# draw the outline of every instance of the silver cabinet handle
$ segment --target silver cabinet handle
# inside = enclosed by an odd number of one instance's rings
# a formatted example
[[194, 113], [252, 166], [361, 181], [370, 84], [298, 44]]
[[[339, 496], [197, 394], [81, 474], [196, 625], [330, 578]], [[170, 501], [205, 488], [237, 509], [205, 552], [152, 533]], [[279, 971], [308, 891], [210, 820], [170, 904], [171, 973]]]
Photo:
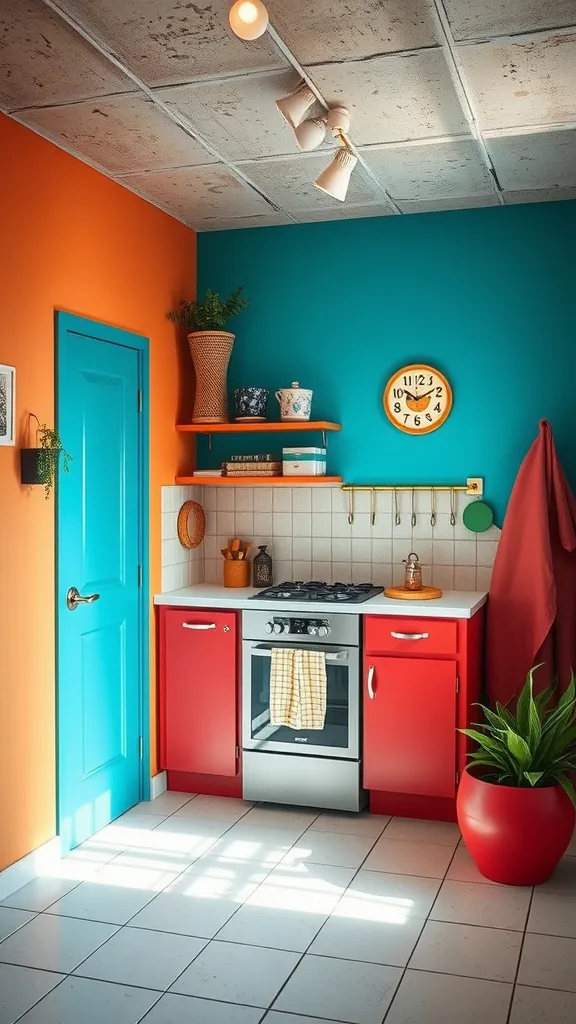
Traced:
[[422, 633], [405, 633], [401, 632], [391, 631], [391, 636], [396, 639], [403, 640], [416, 640], [425, 639], [429, 638], [429, 633], [426, 632]]
[[373, 687], [373, 680], [375, 671], [375, 667], [371, 665], [368, 670], [367, 679], [367, 687], [368, 695], [370, 699], [374, 699], [375, 695]]
[[203, 631], [217, 628], [215, 623], [205, 624], [201, 624], [183, 623], [182, 628], [193, 630], [201, 630]]

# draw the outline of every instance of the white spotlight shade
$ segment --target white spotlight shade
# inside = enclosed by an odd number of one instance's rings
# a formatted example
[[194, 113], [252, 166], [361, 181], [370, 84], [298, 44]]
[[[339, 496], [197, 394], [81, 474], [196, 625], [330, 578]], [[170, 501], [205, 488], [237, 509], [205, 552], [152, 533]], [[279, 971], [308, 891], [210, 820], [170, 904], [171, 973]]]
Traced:
[[301, 85], [291, 94], [276, 101], [276, 106], [289, 125], [294, 128], [300, 124], [305, 113], [315, 100], [315, 96], [306, 83], [301, 83]]
[[310, 151], [318, 147], [325, 139], [327, 123], [326, 118], [314, 118], [303, 121], [294, 131], [300, 149], [305, 152]]
[[229, 12], [229, 22], [233, 32], [241, 39], [247, 41], [252, 41], [263, 35], [268, 26], [268, 12], [261, 0], [236, 0]]
[[319, 176], [314, 182], [315, 187], [332, 197], [340, 201], [345, 201], [351, 175], [358, 159], [346, 148], [340, 148], [331, 163]]

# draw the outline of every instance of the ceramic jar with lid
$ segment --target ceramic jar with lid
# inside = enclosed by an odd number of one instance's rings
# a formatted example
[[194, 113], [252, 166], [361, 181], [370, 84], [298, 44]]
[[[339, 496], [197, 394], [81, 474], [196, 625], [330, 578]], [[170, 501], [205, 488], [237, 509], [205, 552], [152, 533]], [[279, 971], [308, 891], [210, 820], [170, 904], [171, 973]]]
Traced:
[[282, 389], [276, 392], [275, 396], [280, 405], [280, 415], [282, 421], [290, 421], [309, 420], [311, 414], [312, 390], [301, 388], [298, 382], [293, 382], [290, 388]]

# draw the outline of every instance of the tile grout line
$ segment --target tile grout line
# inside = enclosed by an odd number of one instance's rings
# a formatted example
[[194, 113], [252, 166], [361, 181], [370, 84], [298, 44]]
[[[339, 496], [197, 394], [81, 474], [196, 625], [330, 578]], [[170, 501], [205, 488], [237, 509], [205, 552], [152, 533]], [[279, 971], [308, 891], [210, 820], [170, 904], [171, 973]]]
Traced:
[[534, 899], [534, 885], [531, 891], [525, 925], [521, 940], [517, 964], [512, 985], [511, 995], [508, 1013], [506, 1019], [506, 1024], [510, 1024], [513, 1008], [517, 985], [517, 980], [519, 975], [525, 942], [533, 899]]

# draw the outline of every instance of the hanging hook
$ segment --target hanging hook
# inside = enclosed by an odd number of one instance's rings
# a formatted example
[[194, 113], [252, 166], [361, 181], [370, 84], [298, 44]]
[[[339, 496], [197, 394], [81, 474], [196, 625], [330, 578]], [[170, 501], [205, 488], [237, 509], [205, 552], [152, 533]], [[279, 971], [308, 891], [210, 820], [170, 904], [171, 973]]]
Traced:
[[354, 491], [352, 488], [348, 493], [348, 523], [353, 526], [354, 520]]
[[375, 526], [376, 516], [376, 493], [374, 489], [370, 489], [370, 523], [373, 528]]
[[436, 524], [436, 507], [435, 509], [436, 501], [436, 491], [432, 486], [431, 491], [431, 503], [430, 524], [433, 528]]
[[450, 490], [450, 522], [451, 526], [456, 526], [456, 493], [453, 487]]
[[416, 489], [412, 488], [411, 495], [411, 524], [414, 528], [417, 524], [417, 517], [415, 509], [415, 490]]
[[395, 487], [393, 490], [394, 502], [395, 524], [397, 526], [401, 524], [401, 518], [399, 513], [398, 504], [398, 495], [397, 490]]

